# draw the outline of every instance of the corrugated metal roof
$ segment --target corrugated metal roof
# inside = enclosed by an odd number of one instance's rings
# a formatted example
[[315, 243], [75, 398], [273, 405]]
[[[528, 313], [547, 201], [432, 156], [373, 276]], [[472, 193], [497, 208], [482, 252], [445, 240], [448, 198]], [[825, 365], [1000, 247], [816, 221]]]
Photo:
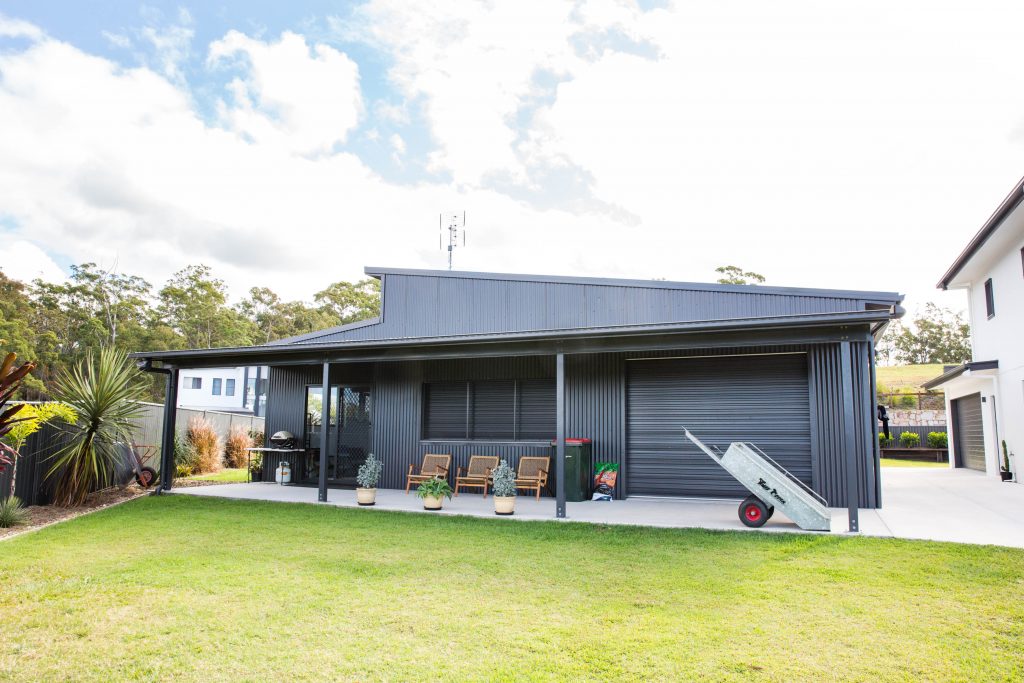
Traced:
[[[660, 333], [732, 330], [851, 322], [878, 323], [895, 314], [902, 295], [887, 292], [794, 288], [508, 274], [376, 268], [366, 268], [367, 274], [382, 279], [382, 305], [379, 317], [252, 347], [216, 350], [220, 354], [253, 355], [347, 348], [414, 346], [500, 341], [569, 339], [590, 336], [622, 336]], [[134, 354], [140, 358], [163, 359], [210, 356], [210, 349]]]

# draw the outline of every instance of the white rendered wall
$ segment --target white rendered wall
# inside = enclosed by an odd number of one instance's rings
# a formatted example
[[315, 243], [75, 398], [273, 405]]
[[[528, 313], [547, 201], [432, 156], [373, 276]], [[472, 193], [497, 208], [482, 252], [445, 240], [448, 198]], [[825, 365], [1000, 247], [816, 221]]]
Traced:
[[[245, 389], [244, 376], [244, 367], [232, 368], [181, 369], [179, 373], [179, 381], [177, 407], [215, 410], [228, 410], [237, 411], [242, 410]], [[225, 395], [227, 379], [235, 379], [234, 396]], [[212, 391], [215, 377], [221, 380], [220, 395], [214, 395]], [[200, 389], [191, 389], [191, 379], [198, 377], [202, 380]]]

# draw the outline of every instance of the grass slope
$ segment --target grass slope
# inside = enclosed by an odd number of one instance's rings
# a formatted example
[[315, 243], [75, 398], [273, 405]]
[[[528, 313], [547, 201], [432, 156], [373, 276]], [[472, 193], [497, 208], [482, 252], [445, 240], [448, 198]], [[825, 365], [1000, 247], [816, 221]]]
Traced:
[[942, 374], [943, 370], [943, 364], [922, 364], [918, 365], [892, 366], [876, 366], [876, 383], [886, 391], [915, 393], [925, 391], [920, 385]]
[[765, 680], [1021, 680], [1024, 676], [1024, 551], [885, 539], [607, 527], [577, 524], [533, 523], [167, 496], [149, 497], [0, 544], [0, 614], [4, 615], [4, 647], [0, 649], [0, 678], [15, 680], [160, 680], [191, 681], [264, 680]]

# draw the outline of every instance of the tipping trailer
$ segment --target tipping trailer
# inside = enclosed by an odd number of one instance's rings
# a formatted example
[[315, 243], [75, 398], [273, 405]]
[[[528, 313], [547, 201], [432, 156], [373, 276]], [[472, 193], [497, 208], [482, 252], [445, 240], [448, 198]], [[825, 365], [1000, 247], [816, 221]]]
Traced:
[[685, 436], [747, 488], [752, 494], [742, 501], [739, 508], [739, 517], [746, 526], [756, 528], [764, 525], [777, 508], [802, 529], [817, 531], [830, 531], [831, 514], [824, 499], [751, 442], [733, 442], [724, 453], [714, 447], [709, 447], [684, 427]]

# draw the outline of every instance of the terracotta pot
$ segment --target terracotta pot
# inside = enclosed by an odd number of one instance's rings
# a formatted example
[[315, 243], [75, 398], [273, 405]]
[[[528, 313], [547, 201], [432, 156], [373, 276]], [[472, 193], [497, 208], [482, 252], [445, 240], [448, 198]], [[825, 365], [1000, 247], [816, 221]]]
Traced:
[[425, 509], [430, 510], [438, 510], [442, 509], [443, 498], [430, 496], [425, 496], [422, 500]]
[[516, 497], [512, 496], [502, 497], [494, 496], [495, 513], [498, 515], [510, 515], [514, 514], [515, 501]]
[[357, 503], [362, 506], [371, 506], [375, 504], [375, 497], [377, 489], [375, 488], [360, 488], [362, 487], [356, 489], [357, 499]]

